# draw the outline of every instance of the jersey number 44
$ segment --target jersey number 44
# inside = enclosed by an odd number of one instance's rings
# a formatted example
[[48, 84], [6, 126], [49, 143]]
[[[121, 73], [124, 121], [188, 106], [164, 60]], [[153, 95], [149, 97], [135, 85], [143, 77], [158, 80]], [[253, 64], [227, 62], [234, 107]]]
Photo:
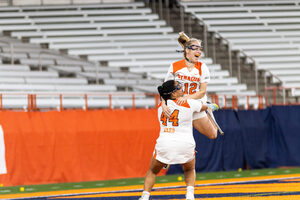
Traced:
[[167, 122], [173, 123], [172, 124], [172, 126], [178, 126], [178, 121], [179, 121], [178, 117], [179, 113], [179, 109], [178, 111], [177, 109], [173, 111], [170, 117], [171, 118], [167, 118], [164, 114], [165, 113], [162, 113], [160, 119], [163, 125], [166, 126], [167, 126]]

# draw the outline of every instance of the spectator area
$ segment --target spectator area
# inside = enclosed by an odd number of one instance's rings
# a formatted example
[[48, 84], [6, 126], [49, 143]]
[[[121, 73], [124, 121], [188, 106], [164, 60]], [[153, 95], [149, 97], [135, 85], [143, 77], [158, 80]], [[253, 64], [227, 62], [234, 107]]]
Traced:
[[[293, 0], [275, 0], [273, 1], [266, 0], [262, 1], [200, 1], [180, 1], [186, 12], [190, 13], [204, 22], [208, 27], [208, 31], [217, 32], [223, 37], [229, 40], [232, 49], [242, 51], [255, 60], [258, 69], [268, 70], [273, 74], [279, 77], [282, 82], [284, 87], [300, 87], [300, 81], [299, 77], [300, 73], [300, 39], [299, 32], [300, 28], [299, 24], [300, 20], [300, 8], [299, 1]], [[274, 78], [274, 82], [278, 81]]]
[[[1, 88], [2, 91], [20, 91], [29, 92], [50, 91], [63, 92], [67, 91], [86, 92], [115, 92], [124, 91], [156, 93], [156, 86], [162, 82], [171, 62], [181, 59], [182, 55], [174, 50], [181, 49], [177, 42], [177, 33], [173, 33], [173, 28], [169, 26], [141, 2], [116, 4], [36, 6], [8, 7], [0, 8], [0, 28], [3, 33], [15, 39], [20, 46], [15, 46], [13, 58], [16, 62], [28, 68], [26, 72], [19, 76], [9, 75], [7, 76], [24, 80], [25, 84], [18, 89], [17, 83], [4, 84], [11, 86]], [[236, 77], [229, 77], [229, 71], [221, 69], [220, 65], [212, 63], [212, 59], [207, 57], [200, 58], [207, 64], [211, 72], [212, 80], [208, 88], [209, 93], [225, 94], [224, 93], [253, 95], [255, 91], [248, 91], [246, 84], [239, 84]], [[7, 63], [11, 58], [11, 50], [8, 44], [3, 44], [3, 51], [0, 55]], [[47, 47], [52, 53], [42, 53], [38, 50], [40, 46]], [[48, 78], [40, 80], [38, 73]], [[101, 81], [99, 85], [95, 85], [95, 80]], [[60, 56], [53, 54], [60, 52]], [[24, 43], [19, 41], [26, 41], [30, 43]], [[2, 73], [14, 73], [10, 71]]]

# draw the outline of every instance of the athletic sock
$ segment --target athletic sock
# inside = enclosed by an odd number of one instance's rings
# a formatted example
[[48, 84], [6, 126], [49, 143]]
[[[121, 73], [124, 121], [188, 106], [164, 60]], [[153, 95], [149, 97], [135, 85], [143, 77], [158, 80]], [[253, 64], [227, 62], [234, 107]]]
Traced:
[[144, 190], [140, 199], [141, 200], [149, 200], [150, 194], [149, 192], [145, 191]]
[[187, 189], [186, 199], [190, 200], [194, 200], [194, 187], [192, 186], [188, 186]]

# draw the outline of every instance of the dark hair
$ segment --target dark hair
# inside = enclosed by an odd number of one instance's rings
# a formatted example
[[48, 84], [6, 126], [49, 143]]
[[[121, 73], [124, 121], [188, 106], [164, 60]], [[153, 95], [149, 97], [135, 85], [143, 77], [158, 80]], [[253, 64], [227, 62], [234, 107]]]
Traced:
[[171, 99], [171, 94], [175, 89], [175, 81], [173, 80], [169, 80], [165, 82], [160, 86], [158, 86], [158, 89], [157, 87], [159, 93], [162, 98], [166, 101], [169, 99]]

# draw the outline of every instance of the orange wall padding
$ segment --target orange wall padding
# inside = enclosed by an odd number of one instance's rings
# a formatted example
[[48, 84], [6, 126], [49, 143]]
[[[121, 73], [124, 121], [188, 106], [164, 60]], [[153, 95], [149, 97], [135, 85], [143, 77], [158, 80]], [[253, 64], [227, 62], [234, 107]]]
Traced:
[[131, 110], [95, 110], [87, 111], [75, 110], [40, 112], [20, 112], [4, 111], [0, 112], [0, 124], [3, 128], [6, 151], [7, 174], [0, 175], [0, 183], [5, 186], [20, 185], [54, 183], [102, 180], [128, 178], [137, 177], [144, 177], [149, 165], [152, 155], [154, 149], [155, 141], [159, 134], [159, 124], [157, 118], [157, 111], [154, 109], [136, 109]]

